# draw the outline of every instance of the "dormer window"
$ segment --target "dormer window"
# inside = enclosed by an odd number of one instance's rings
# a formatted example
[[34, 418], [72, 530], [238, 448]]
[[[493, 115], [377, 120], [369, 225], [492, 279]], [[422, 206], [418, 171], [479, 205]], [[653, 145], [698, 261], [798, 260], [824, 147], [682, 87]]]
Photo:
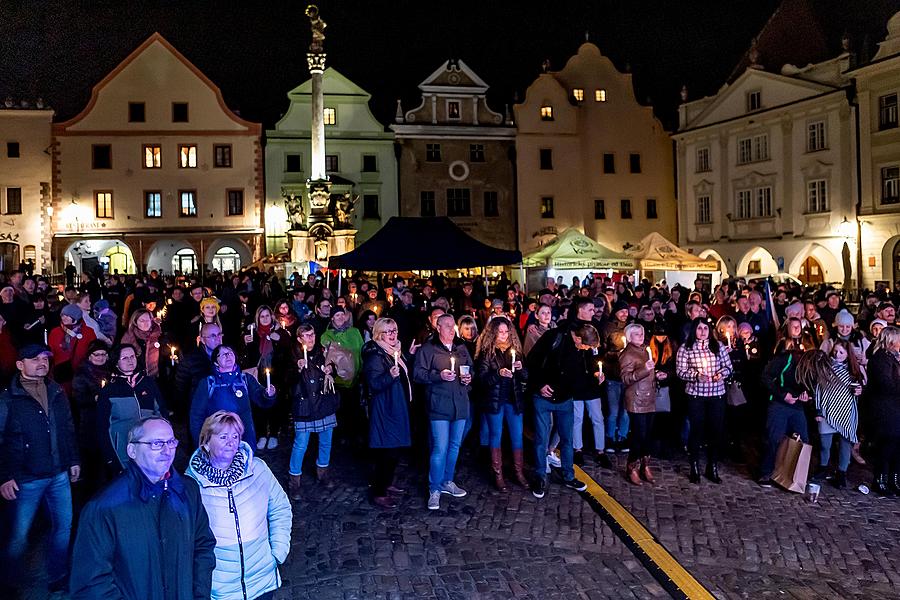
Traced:
[[573, 92], [573, 96], [576, 101], [581, 102], [584, 100], [584, 89], [580, 88], [574, 88], [572, 94]]
[[453, 120], [457, 120], [461, 118], [461, 113], [460, 102], [456, 100], [450, 100], [447, 104], [447, 118]]
[[595, 102], [607, 102], [607, 93], [605, 89], [595, 89]]
[[324, 125], [336, 125], [336, 109], [332, 108], [326, 107], [323, 113]]
[[747, 112], [750, 112], [758, 110], [761, 108], [761, 90], [755, 90], [747, 93], [746, 100], [747, 108]]
[[553, 121], [553, 111], [552, 106], [544, 105], [540, 109], [541, 120], [548, 121]]

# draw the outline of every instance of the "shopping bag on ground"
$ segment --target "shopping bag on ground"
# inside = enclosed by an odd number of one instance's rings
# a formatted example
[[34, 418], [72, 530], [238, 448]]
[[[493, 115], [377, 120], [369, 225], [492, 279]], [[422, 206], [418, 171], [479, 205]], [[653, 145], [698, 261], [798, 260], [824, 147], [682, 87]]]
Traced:
[[775, 470], [772, 476], [772, 480], [787, 491], [798, 493], [803, 493], [807, 483], [812, 446], [803, 442], [798, 434], [783, 438], [776, 455], [776, 463]]

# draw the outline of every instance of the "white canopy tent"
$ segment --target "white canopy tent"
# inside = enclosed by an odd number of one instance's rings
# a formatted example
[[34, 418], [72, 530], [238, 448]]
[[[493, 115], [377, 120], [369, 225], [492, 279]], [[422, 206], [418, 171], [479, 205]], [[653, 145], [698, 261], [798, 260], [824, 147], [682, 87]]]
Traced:
[[608, 248], [590, 238], [577, 229], [569, 228], [562, 232], [551, 242], [523, 256], [523, 266], [529, 268], [529, 286], [542, 286], [543, 282], [538, 280], [545, 276], [555, 277], [562, 275], [567, 284], [571, 278], [576, 276], [582, 279], [592, 272], [610, 274], [615, 271], [633, 272], [637, 266], [635, 260]]
[[642, 271], [664, 271], [666, 279], [669, 284], [680, 283], [689, 287], [693, 284], [694, 274], [701, 273], [711, 273], [711, 284], [716, 285], [721, 278], [719, 261], [700, 258], [680, 248], [660, 234], [653, 232], [644, 237], [640, 242], [626, 251], [626, 255], [635, 261], [638, 269]]

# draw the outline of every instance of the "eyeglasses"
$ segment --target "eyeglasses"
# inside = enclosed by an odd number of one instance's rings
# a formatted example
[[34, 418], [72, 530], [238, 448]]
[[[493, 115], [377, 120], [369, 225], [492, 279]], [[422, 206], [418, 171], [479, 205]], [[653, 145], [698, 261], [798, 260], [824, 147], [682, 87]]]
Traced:
[[151, 450], [156, 451], [156, 452], [161, 451], [164, 445], [171, 449], [176, 449], [180, 441], [174, 438], [173, 438], [168, 440], [137, 441], [130, 442], [136, 444], [142, 444], [150, 446]]
[[397, 334], [399, 330], [395, 329], [388, 329], [383, 331], [383, 333], [387, 335], [393, 334]]

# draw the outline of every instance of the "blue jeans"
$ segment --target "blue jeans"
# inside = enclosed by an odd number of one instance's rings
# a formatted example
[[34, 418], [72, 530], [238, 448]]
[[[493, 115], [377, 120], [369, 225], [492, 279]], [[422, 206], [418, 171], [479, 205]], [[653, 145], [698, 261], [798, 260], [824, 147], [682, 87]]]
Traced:
[[599, 453], [605, 450], [604, 427], [604, 417], [602, 411], [602, 399], [597, 398], [590, 400], [574, 400], [574, 418], [573, 445], [576, 450], [581, 451], [583, 448], [583, 431], [584, 409], [587, 408], [593, 429], [595, 448]]
[[8, 502], [10, 521], [10, 531], [4, 568], [7, 573], [6, 582], [10, 584], [22, 580], [24, 573], [22, 561], [26, 551], [28, 534], [39, 506], [43, 503], [46, 507], [50, 519], [51, 529], [46, 555], [47, 574], [49, 582], [55, 582], [66, 577], [69, 545], [72, 522], [72, 499], [68, 471], [64, 471], [54, 477], [22, 483], [18, 483], [19, 489], [16, 500]]
[[501, 446], [504, 418], [508, 427], [512, 450], [520, 450], [523, 446], [523, 414], [516, 414], [514, 405], [506, 403], [501, 405], [500, 410], [497, 414], [492, 414], [484, 413], [488, 427], [486, 428], [489, 432], [489, 444], [490, 448], [500, 448]]
[[[310, 440], [311, 432], [307, 432], [295, 431], [295, 436], [289, 463], [289, 474], [297, 476], [302, 474], [302, 466], [305, 454]], [[330, 428], [318, 433], [318, 455], [316, 463], [317, 467], [326, 468], [329, 466], [333, 434], [334, 429]]]
[[774, 470], [777, 451], [784, 437], [795, 433], [799, 434], [803, 442], [808, 443], [808, 437], [806, 416], [802, 408], [794, 408], [781, 402], [773, 401], [769, 405], [766, 425], [768, 442], [761, 466], [761, 473], [763, 477], [770, 477]]
[[611, 439], [613, 442], [620, 441], [627, 439], [629, 428], [629, 416], [622, 401], [622, 394], [624, 387], [622, 382], [614, 381], [607, 381], [607, 394], [609, 413], [606, 417], [606, 437]]
[[552, 414], [556, 424], [560, 440], [559, 447], [564, 479], [569, 480], [574, 479], [573, 454], [573, 436], [574, 418], [573, 403], [571, 399], [556, 403], [551, 402], [536, 393], [533, 398], [535, 418], [535, 437], [534, 441], [535, 455], [535, 471], [536, 477], [546, 480], [547, 476], [546, 470], [547, 458], [546, 450], [549, 442]]
[[836, 435], [839, 439], [839, 458], [838, 469], [843, 472], [846, 472], [849, 466], [853, 443], [836, 431], [831, 433], [820, 433], [821, 446], [820, 453], [820, 467], [824, 468], [828, 466], [830, 459], [833, 437]]
[[442, 485], [454, 479], [455, 468], [466, 424], [466, 418], [453, 421], [441, 420], [431, 420], [430, 423], [432, 448], [430, 458], [429, 481], [429, 489], [431, 493], [440, 491]]

